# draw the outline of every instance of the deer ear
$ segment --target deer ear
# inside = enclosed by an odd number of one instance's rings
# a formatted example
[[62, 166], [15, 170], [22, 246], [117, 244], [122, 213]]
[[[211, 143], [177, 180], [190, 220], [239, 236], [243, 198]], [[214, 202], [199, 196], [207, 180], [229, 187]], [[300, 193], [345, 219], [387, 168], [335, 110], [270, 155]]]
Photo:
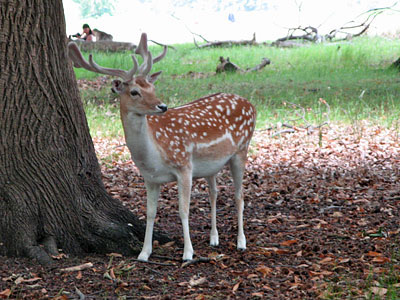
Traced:
[[112, 83], [112, 87], [111, 89], [113, 93], [121, 94], [123, 91], [123, 84], [121, 80], [113, 80]]
[[148, 75], [148, 79], [150, 83], [154, 83], [158, 78], [158, 76], [163, 72], [161, 71], [154, 73], [149, 76]]

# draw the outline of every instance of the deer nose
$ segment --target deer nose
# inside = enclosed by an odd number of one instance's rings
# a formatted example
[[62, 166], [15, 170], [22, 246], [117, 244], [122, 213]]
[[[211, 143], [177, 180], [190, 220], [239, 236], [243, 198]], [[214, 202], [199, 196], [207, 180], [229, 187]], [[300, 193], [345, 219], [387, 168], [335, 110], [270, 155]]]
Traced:
[[162, 112], [166, 112], [168, 108], [166, 104], [162, 103], [164, 104], [157, 105], [157, 108], [161, 110]]

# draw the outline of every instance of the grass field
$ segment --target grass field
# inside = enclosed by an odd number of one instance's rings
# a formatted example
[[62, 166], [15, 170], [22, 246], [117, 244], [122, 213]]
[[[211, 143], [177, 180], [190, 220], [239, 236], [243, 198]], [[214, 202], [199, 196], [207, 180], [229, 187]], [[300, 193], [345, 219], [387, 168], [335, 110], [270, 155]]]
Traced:
[[[297, 48], [285, 49], [267, 46], [249, 46], [225, 48], [211, 48], [197, 49], [193, 44], [175, 45], [176, 50], [170, 50], [164, 59], [153, 66], [153, 71], [163, 70], [163, 74], [156, 83], [157, 95], [170, 106], [180, 105], [205, 95], [217, 92], [235, 93], [247, 98], [256, 105], [258, 112], [258, 129], [280, 122], [287, 122], [299, 111], [284, 103], [294, 103], [308, 110], [306, 120], [317, 124], [326, 117], [326, 105], [321, 105], [320, 98], [325, 99], [330, 106], [329, 119], [334, 122], [354, 123], [366, 119], [373, 123], [378, 123], [384, 126], [398, 126], [400, 106], [400, 76], [398, 71], [389, 69], [390, 64], [400, 56], [400, 41], [381, 38], [376, 38], [361, 38], [337, 44], [320, 44]], [[114, 97], [108, 86], [99, 91], [83, 91], [82, 96], [93, 135], [122, 135], [121, 126], [114, 120], [119, 118], [118, 107], [109, 103]], [[242, 68], [253, 67], [264, 57], [271, 59], [271, 64], [259, 72], [228, 74], [214, 74], [220, 56], [228, 57]], [[103, 66], [126, 69], [133, 65], [129, 53], [93, 53], [96, 62]], [[80, 69], [75, 69], [78, 79], [93, 79], [96, 74]], [[163, 50], [158, 46], [153, 46], [149, 48], [155, 56]]]

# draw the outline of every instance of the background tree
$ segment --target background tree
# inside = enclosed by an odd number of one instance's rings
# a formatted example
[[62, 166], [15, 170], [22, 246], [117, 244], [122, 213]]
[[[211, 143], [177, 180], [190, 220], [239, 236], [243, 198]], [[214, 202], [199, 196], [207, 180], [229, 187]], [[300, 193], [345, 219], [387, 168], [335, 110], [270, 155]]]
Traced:
[[[101, 180], [101, 175], [72, 67], [67, 57], [65, 23], [61, 0], [47, 1], [31, 0], [13, 1], [0, 1], [0, 143], [0, 254], [36, 258], [42, 263], [51, 261], [51, 255], [56, 255], [59, 247], [65, 252], [75, 254], [87, 252], [132, 254], [140, 251], [144, 228], [134, 215], [117, 200], [108, 196]], [[156, 239], [163, 240], [159, 235]]]
[[105, 14], [113, 15], [113, 14], [115, 7], [115, 0], [73, 0], [74, 2], [79, 4], [81, 9], [81, 14], [83, 18], [88, 18], [92, 17], [97, 18]]

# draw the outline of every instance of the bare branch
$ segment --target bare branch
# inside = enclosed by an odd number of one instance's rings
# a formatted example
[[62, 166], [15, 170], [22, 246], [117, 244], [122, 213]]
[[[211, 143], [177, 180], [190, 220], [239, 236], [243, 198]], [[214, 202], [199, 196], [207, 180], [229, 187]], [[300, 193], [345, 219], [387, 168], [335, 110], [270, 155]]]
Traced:
[[80, 271], [93, 267], [93, 264], [89, 262], [90, 263], [87, 263], [80, 265], [72, 267], [71, 267], [60, 269], [61, 272], [69, 272]]
[[198, 257], [200, 258], [190, 260], [183, 263], [181, 267], [183, 268], [188, 266], [191, 265], [204, 262], [208, 262], [207, 263], [212, 261], [212, 259], [204, 257]]
[[170, 48], [176, 51], [176, 48], [170, 45], [168, 45], [161, 43], [158, 42], [153, 40], [147, 40], [151, 42], [152, 42], [157, 45], [165, 47]]
[[[317, 112], [311, 111], [315, 116], [319, 117], [319, 115], [325, 117], [320, 123], [315, 125], [310, 123], [306, 118], [306, 113], [307, 115], [308, 110], [301, 106], [301, 105], [289, 102], [285, 102], [284, 105], [288, 104], [299, 112], [296, 112], [297, 118], [290, 119], [285, 123], [281, 124], [280, 126], [276, 126], [276, 129], [281, 129], [279, 128], [286, 127], [290, 129], [283, 129], [276, 132], [269, 136], [273, 137], [287, 133], [292, 133], [300, 131], [305, 131], [309, 134], [313, 133], [317, 129], [319, 129], [325, 126], [330, 124], [330, 114], [331, 110], [329, 105], [325, 99], [321, 98], [318, 101], [326, 107], [326, 112], [322, 113], [321, 111]], [[295, 123], [300, 120], [304, 122], [305, 126], [301, 126], [291, 125], [290, 123], [296, 124]], [[273, 127], [269, 129], [274, 129]]]
[[157, 262], [151, 261], [146, 261], [138, 259], [131, 259], [137, 262], [140, 262], [146, 264], [151, 264], [165, 266], [175, 266], [177, 265], [166, 263]]

